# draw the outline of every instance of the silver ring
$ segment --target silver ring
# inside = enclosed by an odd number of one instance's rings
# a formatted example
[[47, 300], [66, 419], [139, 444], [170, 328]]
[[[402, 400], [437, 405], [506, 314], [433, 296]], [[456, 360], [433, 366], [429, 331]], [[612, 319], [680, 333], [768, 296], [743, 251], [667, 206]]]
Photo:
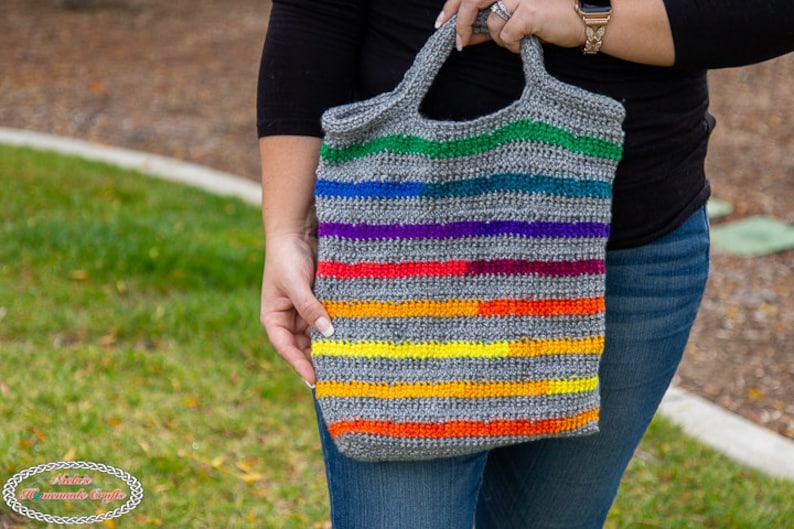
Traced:
[[501, 0], [499, 0], [490, 6], [490, 11], [494, 13], [501, 18], [506, 22], [511, 18], [512, 14], [508, 8], [504, 4]]

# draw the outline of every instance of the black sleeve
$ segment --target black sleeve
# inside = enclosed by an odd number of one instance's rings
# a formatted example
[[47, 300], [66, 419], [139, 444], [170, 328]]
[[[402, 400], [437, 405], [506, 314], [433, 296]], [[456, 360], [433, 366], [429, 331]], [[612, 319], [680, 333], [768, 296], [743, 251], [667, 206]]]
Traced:
[[790, 0], [767, 0], [751, 2], [744, 0], [664, 0], [674, 39], [676, 56], [676, 66], [696, 68], [718, 68], [743, 66], [759, 62], [794, 51], [794, 3]]
[[320, 118], [324, 109], [353, 100], [358, 70], [358, 48], [366, 12], [364, 0], [275, 0], [272, 5], [268, 29], [260, 64], [257, 95], [257, 129], [259, 137], [280, 134], [322, 136]]

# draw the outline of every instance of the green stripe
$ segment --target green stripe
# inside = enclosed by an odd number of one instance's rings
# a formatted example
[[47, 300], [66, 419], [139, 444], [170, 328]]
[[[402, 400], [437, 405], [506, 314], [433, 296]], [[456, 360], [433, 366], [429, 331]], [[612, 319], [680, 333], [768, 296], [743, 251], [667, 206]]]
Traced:
[[585, 135], [577, 136], [563, 129], [541, 122], [526, 119], [517, 121], [488, 133], [466, 138], [443, 141], [435, 141], [411, 135], [393, 135], [376, 138], [368, 142], [344, 147], [330, 147], [324, 143], [320, 154], [324, 161], [332, 163], [344, 162], [382, 152], [423, 155], [433, 158], [448, 158], [465, 156], [484, 152], [500, 145], [516, 141], [535, 141], [561, 147], [573, 152], [620, 161], [623, 146], [594, 137]]

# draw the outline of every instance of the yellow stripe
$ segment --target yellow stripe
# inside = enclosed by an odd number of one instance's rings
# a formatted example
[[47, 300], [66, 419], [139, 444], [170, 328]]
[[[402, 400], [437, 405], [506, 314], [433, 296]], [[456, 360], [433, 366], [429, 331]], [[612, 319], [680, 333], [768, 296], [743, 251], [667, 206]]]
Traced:
[[449, 342], [429, 342], [405, 343], [370, 341], [351, 342], [319, 339], [312, 344], [312, 355], [319, 356], [352, 357], [401, 359], [456, 358], [491, 358], [528, 357], [575, 354], [597, 355], [603, 353], [604, 341], [602, 335], [575, 340], [569, 338], [557, 339], [535, 340], [524, 339], [512, 342], [502, 341], [489, 343], [461, 341]]
[[350, 382], [318, 382], [315, 389], [317, 398], [342, 397], [391, 399], [408, 398], [467, 398], [471, 399], [566, 394], [594, 391], [598, 384], [598, 376], [566, 380], [547, 380], [524, 382], [452, 382], [430, 383], [426, 382], [412, 383], [370, 383], [354, 381]]

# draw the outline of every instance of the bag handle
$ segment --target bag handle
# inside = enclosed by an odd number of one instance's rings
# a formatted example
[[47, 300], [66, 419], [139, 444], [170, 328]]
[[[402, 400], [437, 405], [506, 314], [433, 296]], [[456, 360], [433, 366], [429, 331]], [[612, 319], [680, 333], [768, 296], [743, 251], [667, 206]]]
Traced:
[[[457, 14], [434, 32], [417, 55], [412, 65], [407, 71], [402, 81], [394, 90], [395, 94], [417, 112], [435, 78], [443, 65], [446, 61], [455, 45], [455, 25]], [[537, 38], [533, 36], [526, 36], [521, 42], [520, 49], [526, 86], [519, 99], [525, 99], [529, 92], [528, 87], [546, 84], [552, 77], [546, 72], [542, 47]], [[487, 33], [486, 20], [491, 11], [485, 10], [480, 12], [473, 26], [473, 31], [481, 33]]]

